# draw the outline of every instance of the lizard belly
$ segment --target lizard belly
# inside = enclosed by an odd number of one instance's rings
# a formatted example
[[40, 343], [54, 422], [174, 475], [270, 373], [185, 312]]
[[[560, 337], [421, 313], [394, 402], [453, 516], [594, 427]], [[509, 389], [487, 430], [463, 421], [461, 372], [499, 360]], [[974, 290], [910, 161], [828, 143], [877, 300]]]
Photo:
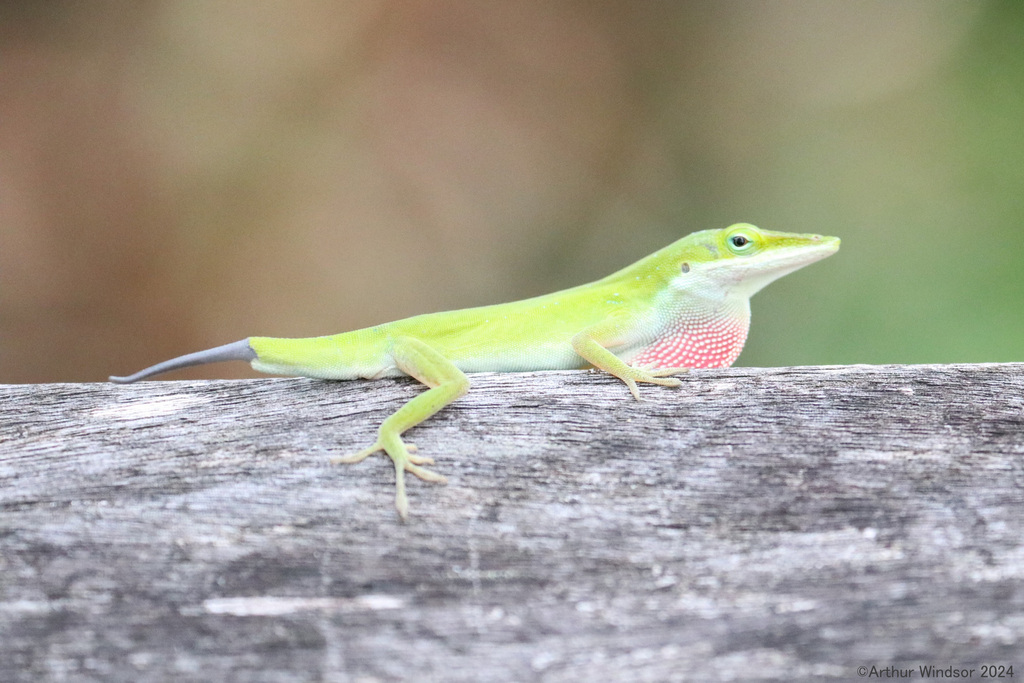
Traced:
[[655, 339], [640, 348], [629, 361], [633, 366], [666, 368], [677, 367], [700, 368], [718, 368], [729, 367], [738, 357], [743, 348], [749, 328], [749, 320], [746, 316], [711, 315], [698, 318], [690, 317], [678, 318], [661, 331]]
[[573, 351], [571, 345], [565, 342], [561, 342], [533, 347], [513, 347], [502, 352], [477, 356], [471, 355], [460, 357], [454, 361], [457, 367], [466, 372], [515, 372], [575, 369], [587, 367], [587, 363]]

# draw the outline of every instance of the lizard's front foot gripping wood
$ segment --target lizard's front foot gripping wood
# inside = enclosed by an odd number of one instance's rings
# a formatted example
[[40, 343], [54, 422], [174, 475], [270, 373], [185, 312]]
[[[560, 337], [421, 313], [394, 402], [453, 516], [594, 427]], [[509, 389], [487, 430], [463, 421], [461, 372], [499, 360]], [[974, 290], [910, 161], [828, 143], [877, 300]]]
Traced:
[[631, 366], [613, 353], [602, 343], [615, 344], [622, 335], [622, 330], [629, 322], [624, 316], [611, 318], [591, 328], [582, 331], [573, 337], [571, 344], [576, 353], [597, 368], [615, 376], [625, 383], [636, 400], [641, 400], [637, 382], [656, 384], [669, 387], [679, 387], [682, 383], [679, 378], [669, 376], [686, 372], [688, 368], [658, 368], [654, 369]]

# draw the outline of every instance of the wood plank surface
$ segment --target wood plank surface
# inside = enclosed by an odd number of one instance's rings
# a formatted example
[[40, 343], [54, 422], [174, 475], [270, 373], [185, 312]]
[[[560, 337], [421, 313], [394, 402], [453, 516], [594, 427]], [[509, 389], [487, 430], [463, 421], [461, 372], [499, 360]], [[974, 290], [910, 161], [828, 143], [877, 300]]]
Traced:
[[976, 670], [968, 680], [982, 680], [981, 665], [1014, 666], [1015, 678], [1024, 672], [1024, 364], [814, 367], [693, 371], [678, 390], [644, 385], [637, 403], [618, 380], [589, 371], [473, 375], [470, 394], [407, 435], [450, 481], [446, 486], [409, 479], [411, 519], [403, 525], [393, 509], [393, 469], [381, 455], [355, 466], [331, 466], [328, 459], [369, 445], [382, 418], [420, 390], [412, 381], [330, 382], [296, 379], [0, 386], [0, 681], [742, 681], [860, 680], [859, 667], [914, 669], [923, 664]]

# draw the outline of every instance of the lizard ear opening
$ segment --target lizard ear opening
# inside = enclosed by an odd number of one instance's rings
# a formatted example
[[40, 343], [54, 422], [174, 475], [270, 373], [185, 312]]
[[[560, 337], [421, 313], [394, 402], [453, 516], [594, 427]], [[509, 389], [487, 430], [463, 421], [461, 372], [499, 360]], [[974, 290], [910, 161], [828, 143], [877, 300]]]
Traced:
[[685, 262], [681, 264], [681, 272], [685, 274], [689, 272], [690, 271], [690, 267], [689, 263]]

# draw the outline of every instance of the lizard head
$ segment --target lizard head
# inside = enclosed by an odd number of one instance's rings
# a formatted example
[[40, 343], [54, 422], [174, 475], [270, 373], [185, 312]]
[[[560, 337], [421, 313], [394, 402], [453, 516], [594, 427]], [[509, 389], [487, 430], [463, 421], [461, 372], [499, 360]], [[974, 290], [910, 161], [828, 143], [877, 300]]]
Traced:
[[798, 269], [829, 256], [837, 251], [840, 245], [840, 238], [811, 234], [800, 234], [766, 231], [744, 222], [724, 229], [693, 233], [671, 245], [658, 255], [666, 259], [659, 265], [673, 264], [676, 270], [672, 283], [673, 289], [690, 291], [715, 289], [719, 295], [747, 299], [775, 280]]
[[630, 360], [635, 364], [659, 367], [728, 367], [737, 359], [745, 343], [750, 319], [749, 298], [771, 282], [802, 267], [835, 253], [840, 243], [839, 238], [810, 234], [795, 234], [765, 231], [748, 224], [737, 224], [725, 229], [702, 231], [686, 236], [623, 272], [624, 279], [644, 284], [647, 295], [654, 294], [654, 301], [645, 320], [646, 329]]

